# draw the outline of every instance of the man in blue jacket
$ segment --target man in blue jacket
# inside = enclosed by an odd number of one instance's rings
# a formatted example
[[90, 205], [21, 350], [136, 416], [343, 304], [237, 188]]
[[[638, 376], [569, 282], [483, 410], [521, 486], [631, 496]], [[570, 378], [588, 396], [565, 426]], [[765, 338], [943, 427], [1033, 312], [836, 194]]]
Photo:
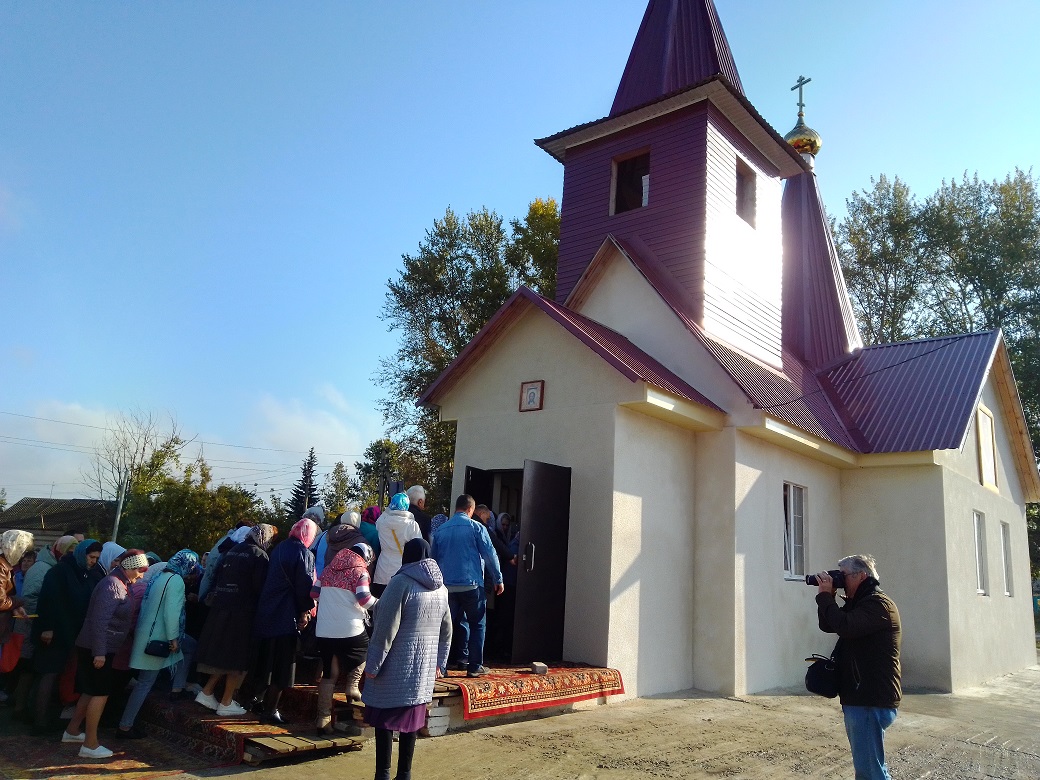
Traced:
[[440, 567], [447, 590], [453, 628], [459, 638], [459, 667], [464, 665], [469, 677], [479, 677], [490, 671], [482, 664], [486, 619], [486, 597], [484, 587], [484, 565], [495, 584], [495, 592], [498, 596], [504, 592], [503, 575], [486, 527], [472, 519], [476, 506], [473, 496], [463, 494], [456, 500], [454, 516], [440, 526], [433, 535], [432, 554]]

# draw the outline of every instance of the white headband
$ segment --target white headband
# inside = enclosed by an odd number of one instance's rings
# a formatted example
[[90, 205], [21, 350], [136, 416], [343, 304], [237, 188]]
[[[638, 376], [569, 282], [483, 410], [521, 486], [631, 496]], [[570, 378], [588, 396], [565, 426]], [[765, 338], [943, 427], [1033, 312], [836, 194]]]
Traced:
[[140, 553], [125, 557], [121, 562], [122, 568], [127, 570], [142, 569], [148, 569], [148, 560], [145, 554]]

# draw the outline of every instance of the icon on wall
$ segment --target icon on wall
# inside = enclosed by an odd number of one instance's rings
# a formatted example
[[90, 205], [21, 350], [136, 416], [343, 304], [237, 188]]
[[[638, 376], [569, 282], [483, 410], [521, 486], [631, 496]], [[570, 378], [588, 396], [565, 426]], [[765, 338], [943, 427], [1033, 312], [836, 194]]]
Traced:
[[519, 409], [521, 412], [541, 410], [543, 408], [544, 386], [544, 380], [522, 382], [521, 389]]

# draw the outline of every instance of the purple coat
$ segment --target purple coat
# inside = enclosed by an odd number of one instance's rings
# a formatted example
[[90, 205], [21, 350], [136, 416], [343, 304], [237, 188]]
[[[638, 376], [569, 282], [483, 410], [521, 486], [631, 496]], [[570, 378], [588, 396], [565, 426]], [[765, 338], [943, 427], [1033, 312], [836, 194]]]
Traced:
[[134, 601], [129, 592], [129, 585], [119, 568], [104, 578], [92, 591], [85, 620], [76, 641], [76, 646], [90, 650], [93, 657], [115, 654], [120, 648], [133, 626], [134, 610]]

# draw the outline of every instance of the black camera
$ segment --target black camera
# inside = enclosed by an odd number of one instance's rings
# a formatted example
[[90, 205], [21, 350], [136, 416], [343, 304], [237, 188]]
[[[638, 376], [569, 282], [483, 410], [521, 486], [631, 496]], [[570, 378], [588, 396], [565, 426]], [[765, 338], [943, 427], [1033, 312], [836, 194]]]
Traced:
[[[829, 570], [827, 573], [831, 576], [833, 584], [835, 588], [842, 588], [845, 584], [845, 574], [840, 570]], [[806, 584], [812, 586], [818, 586], [819, 584], [816, 575], [806, 575], [805, 580]]]

